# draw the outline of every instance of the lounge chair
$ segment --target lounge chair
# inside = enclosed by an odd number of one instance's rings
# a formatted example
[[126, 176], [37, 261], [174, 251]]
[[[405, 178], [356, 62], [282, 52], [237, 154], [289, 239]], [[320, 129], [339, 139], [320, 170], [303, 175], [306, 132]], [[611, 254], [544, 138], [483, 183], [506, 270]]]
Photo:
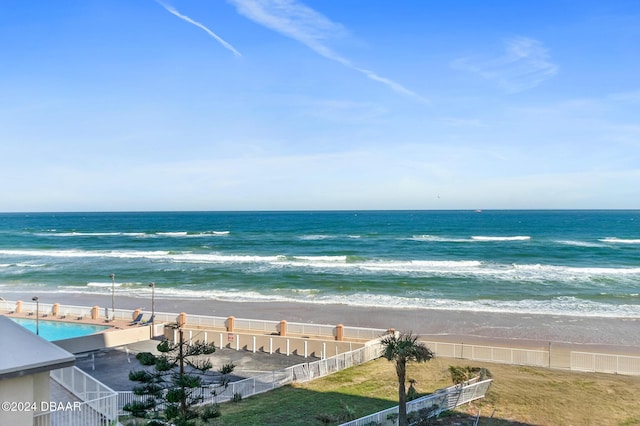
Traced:
[[154, 321], [154, 315], [152, 315], [148, 320], [140, 323], [141, 326], [152, 325]]
[[137, 325], [141, 323], [143, 315], [141, 312], [130, 324], [131, 325]]

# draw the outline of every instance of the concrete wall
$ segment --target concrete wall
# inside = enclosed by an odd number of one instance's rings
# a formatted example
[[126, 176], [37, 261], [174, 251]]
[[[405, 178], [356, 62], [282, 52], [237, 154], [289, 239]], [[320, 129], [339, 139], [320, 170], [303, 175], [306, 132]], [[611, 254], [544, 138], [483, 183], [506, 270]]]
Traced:
[[66, 339], [53, 342], [58, 346], [74, 354], [96, 350], [109, 347], [115, 347], [150, 339], [150, 326], [142, 326], [138, 327], [119, 330], [115, 329], [96, 334], [80, 337], [70, 339]]
[[[183, 329], [183, 337], [185, 341], [214, 343], [216, 347], [221, 347], [254, 352], [277, 353], [288, 355], [295, 355], [319, 358], [328, 357], [363, 347], [362, 343], [349, 342], [330, 340], [321, 340], [290, 336], [283, 336], [248, 333], [229, 333], [225, 331], [194, 329], [187, 328]], [[179, 340], [177, 329], [165, 328], [165, 337], [173, 342]]]
[[49, 384], [49, 371], [8, 379], [0, 380], [0, 400], [3, 404], [3, 408], [0, 411], [0, 425], [33, 425], [33, 415], [41, 412], [42, 402], [48, 402], [50, 399]]

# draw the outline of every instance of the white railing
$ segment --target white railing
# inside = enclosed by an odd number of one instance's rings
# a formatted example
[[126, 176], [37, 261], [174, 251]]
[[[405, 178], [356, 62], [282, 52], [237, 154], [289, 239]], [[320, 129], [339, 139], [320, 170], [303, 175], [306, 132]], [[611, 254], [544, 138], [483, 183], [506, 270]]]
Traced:
[[334, 337], [336, 327], [331, 325], [314, 324], [296, 323], [287, 323], [287, 333], [296, 334], [304, 336]]
[[50, 371], [50, 378], [55, 381], [76, 397], [79, 401], [55, 404], [47, 408], [51, 411], [34, 415], [34, 426], [62, 425], [67, 426], [100, 426], [113, 424], [117, 423], [117, 410], [118, 394], [111, 389], [76, 367], [68, 367]]
[[[407, 403], [407, 413], [427, 411], [422, 417], [435, 417], [445, 411], [451, 410], [459, 406], [477, 399], [484, 397], [493, 379], [489, 379], [484, 381], [451, 387], [439, 390], [430, 395], [422, 397]], [[400, 407], [396, 406], [343, 424], [340, 426], [364, 426], [373, 424], [383, 426], [390, 426], [397, 425], [398, 408]]]
[[360, 339], [368, 341], [378, 339], [379, 337], [388, 333], [388, 331], [383, 329], [364, 328], [358, 327], [354, 327], [344, 326], [344, 337], [350, 339]]
[[571, 351], [571, 370], [581, 371], [609, 373], [631, 375], [640, 375], [640, 357], [609, 354], [579, 352]]
[[[186, 317], [186, 322], [187, 326], [209, 327], [220, 328], [226, 328], [226, 324], [227, 318], [201, 315], [194, 315], [188, 314]], [[168, 322], [176, 322], [178, 314], [173, 314], [173, 318]]]
[[[456, 358], [499, 363], [545, 367], [550, 367], [551, 354], [549, 350], [535, 350], [518, 348], [498, 347], [458, 343], [426, 341], [427, 346], [439, 357]], [[640, 375], [640, 357], [609, 354], [578, 352], [572, 352], [570, 360], [554, 367], [572, 370], [636, 375]], [[336, 326], [325, 325], [298, 323], [287, 323], [287, 332], [298, 335], [335, 337]], [[279, 333], [279, 322], [273, 321], [246, 319], [235, 319], [236, 328], [249, 331], [253, 330], [265, 333]], [[187, 326], [211, 327], [226, 330], [228, 318], [186, 314]], [[344, 327], [344, 337], [348, 339], [356, 339], [373, 340], [386, 333], [386, 330], [354, 327]], [[59, 315], [74, 319], [91, 317], [91, 308], [71, 305], [59, 305]], [[155, 323], [177, 323], [179, 314], [156, 312]], [[17, 301], [2, 300], [0, 307], [6, 313], [14, 312]], [[122, 309], [115, 309], [115, 317], [130, 320], [133, 311]], [[22, 312], [35, 314], [36, 304], [30, 301], [23, 301]], [[40, 315], [49, 314], [52, 310], [52, 304], [41, 303], [38, 310]]]
[[424, 343], [439, 357], [458, 358], [479, 361], [518, 365], [523, 365], [545, 367], [549, 367], [549, 351], [541, 350], [517, 349], [513, 348], [497, 347], [478, 345], [455, 343], [425, 341]]
[[[362, 348], [310, 363], [304, 363], [280, 370], [269, 372], [239, 381], [230, 383], [223, 389], [216, 387], [201, 387], [193, 395], [203, 398], [201, 404], [226, 402], [233, 399], [235, 395], [240, 395], [244, 398], [261, 393], [295, 382], [305, 382], [378, 358], [381, 352], [380, 344], [377, 342], [369, 344]], [[147, 400], [147, 396], [137, 395], [130, 391], [118, 392], [118, 408], [121, 414], [126, 413], [121, 409], [128, 403]]]
[[234, 321], [234, 329], [249, 330], [263, 333], [267, 334], [279, 332], [279, 321], [266, 320], [244, 319], [236, 318]]

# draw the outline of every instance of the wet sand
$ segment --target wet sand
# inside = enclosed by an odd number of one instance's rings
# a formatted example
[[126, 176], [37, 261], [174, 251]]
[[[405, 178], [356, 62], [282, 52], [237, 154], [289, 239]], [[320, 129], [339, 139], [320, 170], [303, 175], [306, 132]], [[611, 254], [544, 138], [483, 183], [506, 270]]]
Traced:
[[[569, 343], [584, 346], [585, 350], [593, 346], [611, 346], [611, 350], [620, 353], [640, 354], [640, 318], [625, 319], [615, 318], [538, 315], [419, 309], [367, 308], [342, 305], [330, 305], [276, 302], [224, 302], [212, 300], [179, 300], [155, 299], [155, 311], [160, 312], [196, 314], [223, 317], [233, 316], [239, 318], [336, 325], [341, 323], [346, 326], [385, 329], [392, 328], [402, 331], [412, 331], [426, 338], [437, 336], [438, 340], [480, 344], [485, 343], [510, 341], [510, 346], [545, 347], [552, 343]], [[46, 300], [46, 303], [57, 303], [80, 306], [99, 306], [103, 309], [111, 306], [111, 296], [77, 295], [57, 294], [54, 300]], [[116, 297], [115, 302], [116, 309], [132, 309], [141, 308], [147, 313], [151, 312], [151, 298]]]

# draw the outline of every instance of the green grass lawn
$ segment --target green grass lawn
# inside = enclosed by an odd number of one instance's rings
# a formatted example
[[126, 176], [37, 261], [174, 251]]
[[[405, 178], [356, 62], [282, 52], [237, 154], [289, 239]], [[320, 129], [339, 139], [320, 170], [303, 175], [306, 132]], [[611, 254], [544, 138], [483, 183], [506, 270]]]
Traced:
[[[397, 405], [397, 380], [393, 363], [380, 359], [327, 376], [305, 384], [286, 386], [264, 394], [245, 399], [238, 403], [221, 404], [222, 417], [217, 424], [224, 425], [309, 425], [338, 424], [350, 419], [362, 417]], [[424, 365], [410, 365], [408, 368], [409, 378], [421, 368], [424, 369]], [[445, 381], [442, 387], [452, 384]], [[323, 420], [334, 420], [331, 422], [323, 422]]]
[[[448, 369], [450, 365], [488, 368], [492, 372], [494, 381], [485, 398], [459, 408], [457, 412], [444, 419], [438, 419], [437, 425], [474, 424], [466, 415], [475, 415], [479, 410], [484, 417], [479, 424], [492, 426], [521, 425], [563, 425], [640, 426], [640, 405], [637, 400], [640, 393], [640, 377], [595, 373], [584, 373], [529, 367], [494, 364], [444, 358], [435, 358], [424, 364], [408, 364], [407, 379], [415, 379], [417, 392], [424, 394], [452, 385]], [[240, 402], [220, 404], [222, 417], [215, 419], [212, 424], [230, 426], [261, 425], [336, 425], [351, 417], [361, 417], [397, 405], [397, 380], [393, 363], [383, 358], [303, 384], [295, 384], [244, 399]], [[335, 421], [327, 423], [322, 419]]]

